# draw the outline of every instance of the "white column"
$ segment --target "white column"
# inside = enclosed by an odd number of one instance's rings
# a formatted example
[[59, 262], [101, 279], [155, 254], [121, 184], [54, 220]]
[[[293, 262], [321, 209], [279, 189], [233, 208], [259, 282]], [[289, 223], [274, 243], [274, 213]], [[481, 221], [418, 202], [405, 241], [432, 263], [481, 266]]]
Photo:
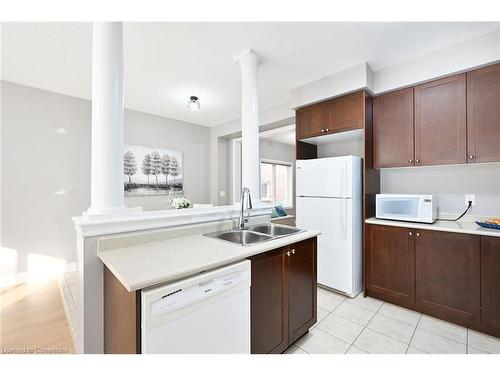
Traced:
[[254, 202], [260, 201], [260, 166], [259, 143], [259, 112], [258, 89], [258, 72], [260, 61], [259, 57], [250, 50], [246, 50], [234, 60], [240, 64], [241, 70], [242, 92], [242, 186], [249, 188]]
[[90, 215], [112, 213], [124, 210], [123, 161], [123, 145], [124, 141], [123, 130], [124, 105], [123, 94], [123, 35], [121, 22], [98, 22], [93, 24], [92, 69], [92, 106], [91, 149], [91, 205], [87, 212]]

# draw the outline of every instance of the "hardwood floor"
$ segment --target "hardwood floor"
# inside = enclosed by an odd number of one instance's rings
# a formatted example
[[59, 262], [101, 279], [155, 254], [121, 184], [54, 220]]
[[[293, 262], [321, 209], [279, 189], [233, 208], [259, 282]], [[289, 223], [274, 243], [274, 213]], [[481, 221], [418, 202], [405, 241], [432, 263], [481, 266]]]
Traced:
[[21, 354], [26, 353], [75, 353], [74, 345], [65, 313], [57, 283], [55, 280], [49, 282], [32, 284], [32, 283], [23, 284], [0, 290], [0, 353], [6, 354], [11, 353]]

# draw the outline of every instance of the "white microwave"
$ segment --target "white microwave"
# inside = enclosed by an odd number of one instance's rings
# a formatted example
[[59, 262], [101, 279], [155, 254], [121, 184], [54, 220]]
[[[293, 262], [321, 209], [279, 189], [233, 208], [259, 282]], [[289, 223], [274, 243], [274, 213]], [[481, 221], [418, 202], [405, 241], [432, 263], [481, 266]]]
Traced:
[[434, 199], [432, 195], [410, 194], [376, 194], [376, 218], [380, 219], [384, 219], [428, 223], [433, 223], [437, 218], [437, 208]]

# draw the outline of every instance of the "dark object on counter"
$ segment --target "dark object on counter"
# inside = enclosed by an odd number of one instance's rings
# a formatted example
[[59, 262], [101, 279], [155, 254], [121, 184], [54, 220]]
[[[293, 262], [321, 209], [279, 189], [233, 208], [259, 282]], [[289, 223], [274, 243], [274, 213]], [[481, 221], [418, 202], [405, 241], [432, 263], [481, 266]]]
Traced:
[[286, 211], [282, 205], [277, 205], [274, 207], [277, 213], [280, 217], [284, 217], [287, 216], [287, 212]]
[[495, 229], [500, 230], [500, 225], [499, 225], [492, 223], [488, 222], [484, 222], [478, 221], [476, 219], [475, 223], [482, 227], [493, 229]]

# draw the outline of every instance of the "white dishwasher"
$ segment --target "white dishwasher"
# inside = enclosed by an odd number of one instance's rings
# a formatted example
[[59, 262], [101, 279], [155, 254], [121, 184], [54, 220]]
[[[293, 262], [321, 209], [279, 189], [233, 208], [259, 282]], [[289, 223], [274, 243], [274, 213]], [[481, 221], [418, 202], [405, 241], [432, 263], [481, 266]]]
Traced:
[[235, 264], [204, 273], [172, 283], [141, 291], [141, 343], [142, 353], [177, 354], [226, 354], [235, 353], [250, 354], [250, 290], [251, 276], [250, 261], [246, 260]]

